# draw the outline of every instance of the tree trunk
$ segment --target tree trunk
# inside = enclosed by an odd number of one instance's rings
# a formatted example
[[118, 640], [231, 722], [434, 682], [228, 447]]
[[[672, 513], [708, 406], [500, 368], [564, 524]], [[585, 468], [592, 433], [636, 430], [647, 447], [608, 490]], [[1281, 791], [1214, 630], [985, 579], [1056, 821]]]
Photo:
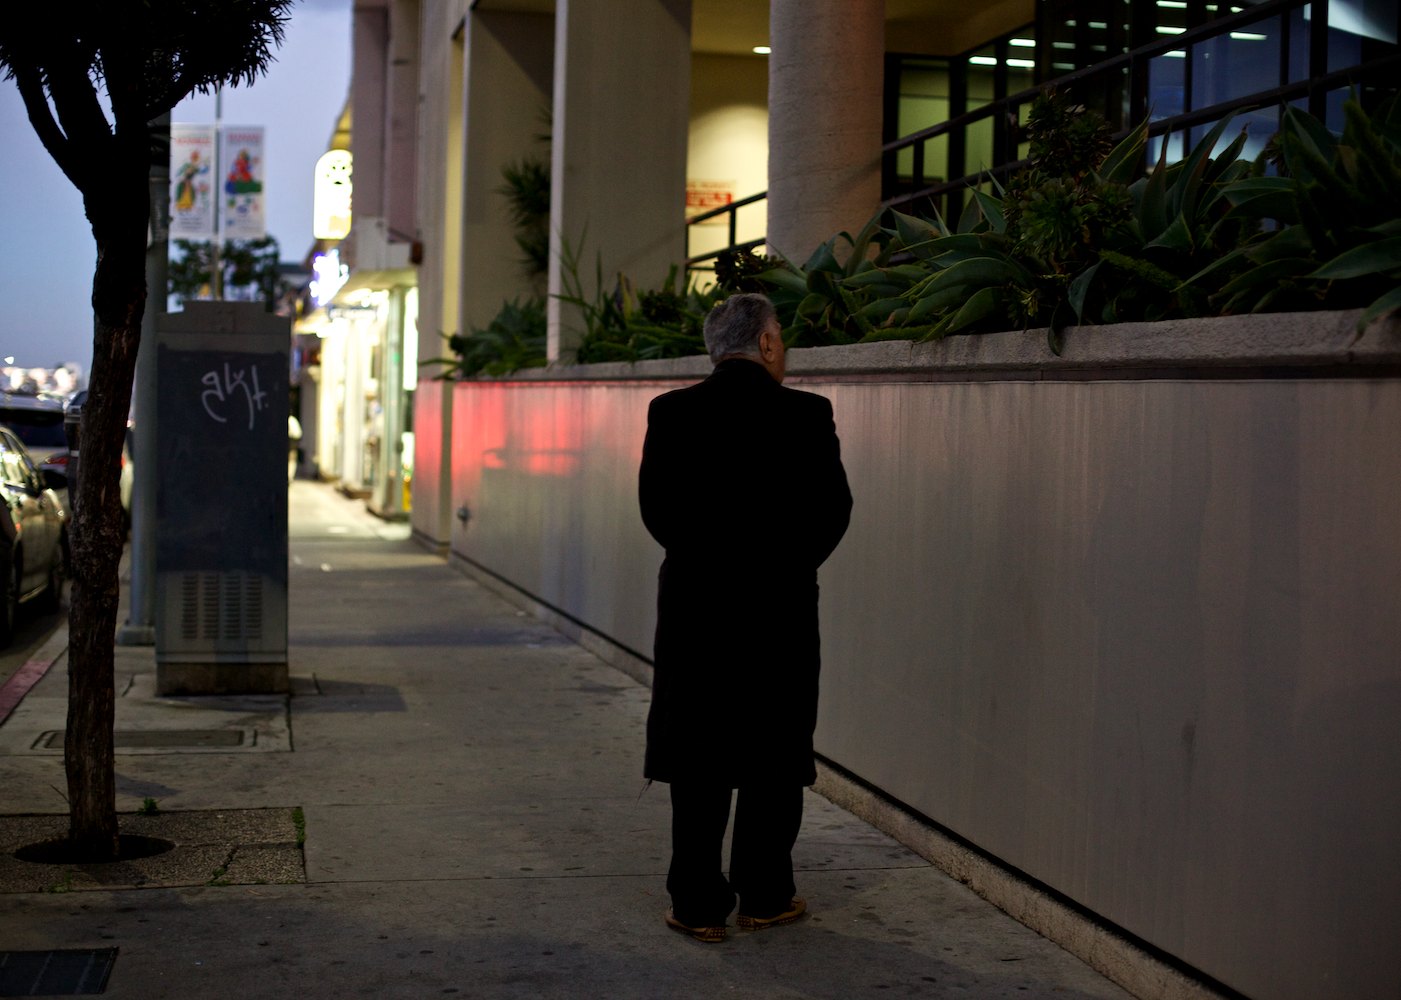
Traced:
[[98, 256], [93, 285], [94, 347], [87, 400], [83, 408], [79, 464], [70, 536], [72, 583], [69, 634], [69, 689], [65, 761], [70, 810], [69, 843], [75, 857], [93, 861], [114, 860], [118, 853], [113, 736], [114, 714], [114, 647], [119, 595], [119, 563], [124, 542], [119, 483], [121, 458], [147, 291], [144, 272], [146, 227], [149, 216], [148, 154], [145, 143], [127, 144], [125, 163], [107, 163], [110, 173], [99, 191], [85, 191], [85, 207], [96, 239]]

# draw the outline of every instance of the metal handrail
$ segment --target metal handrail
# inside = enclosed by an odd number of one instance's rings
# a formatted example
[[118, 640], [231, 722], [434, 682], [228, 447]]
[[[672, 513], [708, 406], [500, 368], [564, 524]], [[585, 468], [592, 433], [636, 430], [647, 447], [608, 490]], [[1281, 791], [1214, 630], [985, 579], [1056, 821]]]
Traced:
[[999, 113], [1007, 108], [1027, 103], [1049, 88], [1066, 89], [1085, 79], [1092, 79], [1190, 45], [1213, 38], [1288, 10], [1309, 5], [1312, 0], [1268, 0], [1244, 11], [1224, 16], [1191, 29], [1113, 56], [1087, 67], [1070, 72], [960, 115], [885, 144], [881, 149], [884, 155], [936, 138]]
[[687, 258], [686, 264], [687, 270], [694, 270], [699, 265], [716, 258], [725, 252], [747, 250], [766, 242], [761, 238], [741, 244], [737, 243], [737, 215], [739, 209], [766, 199], [768, 194], [764, 191], [695, 215], [686, 220], [687, 227], [728, 215], [728, 245], [719, 250]]
[[[1331, 90], [1341, 83], [1354, 83], [1366, 77], [1380, 77], [1388, 70], [1401, 74], [1401, 54], [1395, 54], [1341, 70], [1237, 98], [1150, 122], [1147, 131], [1149, 137], [1169, 134], [1219, 120], [1236, 112], [1286, 104], [1300, 97]], [[1029, 159], [1020, 159], [916, 190], [907, 191], [883, 200], [880, 207], [889, 208], [924, 199], [931, 199], [968, 187], [981, 179], [1002, 179], [1029, 165]], [[1062, 80], [1048, 82], [1047, 87], [1059, 85]], [[1039, 89], [1023, 93], [1038, 94]]]
[[[1308, 78], [1149, 122], [1149, 136], [1166, 135], [1198, 126], [1244, 110], [1283, 105], [1307, 96], [1311, 113], [1321, 116], [1325, 95], [1340, 85], [1368, 79], [1396, 79], [1401, 68], [1401, 53], [1332, 72], [1322, 72], [1320, 61], [1326, 62], [1327, 0], [1266, 0], [1266, 2], [1235, 12], [1052, 79], [882, 145], [883, 176], [894, 178], [893, 159], [908, 148], [914, 155], [912, 185], [922, 181], [923, 143], [960, 132], [988, 118], [1012, 130], [1009, 114], [1050, 89], [1065, 89], [1126, 70], [1131, 100], [1130, 122], [1146, 117], [1147, 68], [1151, 60], [1307, 6], [1313, 6]], [[935, 198], [966, 189], [984, 179], [1003, 179], [1029, 163], [1023, 158], [998, 164], [960, 177], [891, 194], [881, 202], [882, 209]], [[687, 260], [688, 269], [729, 251], [748, 249], [766, 242], [762, 238], [737, 245], [735, 210], [766, 198], [767, 191], [691, 218], [688, 225], [730, 213], [730, 247]], [[1281, 20], [1287, 33], [1288, 18]], [[1005, 147], [1014, 150], [1014, 142]]]
[[717, 259], [725, 253], [747, 251], [763, 245], [767, 242], [766, 236], [740, 243], [734, 243], [714, 251], [688, 257], [686, 261], [687, 270], [708, 269], [713, 269], [713, 265], [706, 267], [707, 263]]

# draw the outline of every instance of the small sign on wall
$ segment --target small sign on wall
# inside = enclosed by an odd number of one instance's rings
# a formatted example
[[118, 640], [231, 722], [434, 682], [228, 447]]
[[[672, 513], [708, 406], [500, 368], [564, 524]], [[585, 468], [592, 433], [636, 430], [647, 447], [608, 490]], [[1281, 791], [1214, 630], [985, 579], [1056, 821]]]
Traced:
[[[686, 215], [691, 216], [731, 204], [734, 200], [735, 181], [712, 181], [688, 179], [686, 191]], [[727, 220], [723, 214], [700, 224], [725, 224]]]

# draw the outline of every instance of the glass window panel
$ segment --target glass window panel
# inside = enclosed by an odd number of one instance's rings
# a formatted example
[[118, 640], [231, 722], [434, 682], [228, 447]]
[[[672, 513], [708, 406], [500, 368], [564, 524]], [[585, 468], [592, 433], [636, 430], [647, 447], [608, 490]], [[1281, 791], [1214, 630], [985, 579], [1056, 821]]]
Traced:
[[924, 160], [922, 179], [917, 179], [921, 186], [941, 182], [948, 179], [948, 149], [949, 141], [947, 135], [941, 135], [922, 143]]
[[1336, 135], [1341, 135], [1345, 122], [1343, 104], [1351, 95], [1350, 88], [1344, 87], [1330, 92], [1326, 95], [1325, 114], [1324, 122], [1327, 128]]
[[1160, 136], [1150, 136], [1147, 145], [1147, 161], [1156, 164], [1163, 154], [1163, 146], [1167, 146], [1166, 162], [1170, 164], [1185, 158], [1185, 147], [1186, 133], [1179, 131]]
[[1309, 43], [1307, 13], [1309, 7], [1305, 6], [1289, 12], [1289, 82], [1306, 80], [1309, 76]]
[[1328, 14], [1329, 30], [1393, 46], [1397, 44], [1397, 0], [1330, 0]]
[[1195, 109], [1206, 108], [1225, 101], [1272, 89], [1279, 85], [1279, 61], [1280, 27], [1279, 18], [1269, 18], [1222, 36], [1193, 45], [1189, 56], [1192, 62], [1192, 83], [1191, 106]]
[[966, 141], [965, 172], [972, 174], [995, 166], [994, 156], [993, 124], [990, 118], [984, 118], [971, 124], [966, 132]]
[[1150, 120], [1160, 120], [1181, 114], [1185, 110], [1184, 101], [1185, 73], [1187, 61], [1185, 50], [1173, 50], [1182, 54], [1161, 56], [1151, 60], [1149, 66], [1149, 94]]

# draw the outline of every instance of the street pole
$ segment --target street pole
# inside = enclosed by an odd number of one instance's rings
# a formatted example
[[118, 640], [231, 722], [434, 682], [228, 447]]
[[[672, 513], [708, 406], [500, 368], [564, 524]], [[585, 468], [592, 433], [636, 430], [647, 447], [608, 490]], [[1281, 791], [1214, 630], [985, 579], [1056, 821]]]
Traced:
[[213, 155], [213, 174], [214, 190], [213, 207], [215, 228], [211, 259], [211, 300], [218, 301], [223, 299], [223, 274], [221, 257], [222, 247], [222, 224], [223, 214], [221, 202], [224, 196], [220, 162], [222, 125], [222, 87], [215, 87], [215, 137]]
[[119, 646], [155, 645], [153, 595], [155, 574], [156, 406], [156, 370], [155, 323], [157, 314], [166, 312], [169, 238], [169, 189], [170, 117], [168, 113], [152, 122], [152, 155], [150, 175], [151, 222], [146, 261], [147, 298], [133, 388], [132, 462], [134, 475], [132, 493], [129, 562], [130, 577], [128, 619], [117, 631], [116, 641]]

